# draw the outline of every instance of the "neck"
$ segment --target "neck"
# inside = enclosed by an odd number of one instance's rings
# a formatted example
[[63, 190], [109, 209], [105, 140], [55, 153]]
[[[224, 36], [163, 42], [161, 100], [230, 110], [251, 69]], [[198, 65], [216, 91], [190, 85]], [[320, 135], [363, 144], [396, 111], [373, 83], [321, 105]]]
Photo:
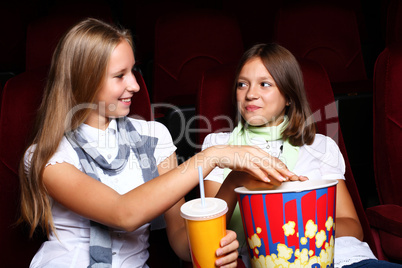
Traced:
[[89, 126], [103, 130], [106, 130], [110, 122], [110, 120], [109, 118], [97, 115], [98, 116], [90, 115], [89, 116], [85, 122], [85, 124], [89, 125]]

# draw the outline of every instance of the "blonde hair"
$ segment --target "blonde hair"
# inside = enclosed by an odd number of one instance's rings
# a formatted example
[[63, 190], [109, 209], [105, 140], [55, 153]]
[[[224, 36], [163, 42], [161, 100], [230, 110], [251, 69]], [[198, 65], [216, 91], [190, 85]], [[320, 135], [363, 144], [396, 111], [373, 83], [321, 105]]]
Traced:
[[21, 216], [19, 222], [26, 221], [30, 226], [30, 237], [34, 232], [37, 226], [41, 227], [47, 235], [54, 230], [50, 201], [46, 188], [43, 182], [42, 174], [46, 164], [56, 151], [66, 131], [75, 129], [86, 120], [92, 107], [86, 104], [92, 104], [104, 80], [110, 56], [113, 50], [121, 41], [125, 40], [133, 47], [131, 34], [127, 31], [98, 20], [89, 18], [82, 21], [71, 28], [63, 37], [58, 44], [54, 52], [42, 102], [39, 109], [34, 137], [31, 146], [35, 143], [36, 147], [32, 155], [30, 169], [26, 172], [23, 159], [20, 164], [19, 171], [21, 190]]

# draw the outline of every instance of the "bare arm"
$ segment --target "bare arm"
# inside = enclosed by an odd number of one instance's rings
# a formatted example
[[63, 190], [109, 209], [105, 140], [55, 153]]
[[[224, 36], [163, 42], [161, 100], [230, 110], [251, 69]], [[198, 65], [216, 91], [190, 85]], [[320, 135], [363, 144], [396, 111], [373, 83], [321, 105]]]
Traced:
[[[51, 197], [69, 209], [87, 218], [101, 223], [105, 225], [129, 231], [134, 230], [166, 211], [174, 205], [198, 184], [198, 173], [197, 166], [202, 165], [204, 176], [217, 166], [230, 168], [245, 171], [262, 181], [267, 181], [267, 173], [277, 177], [278, 172], [264, 166], [264, 159], [267, 155], [261, 150], [251, 147], [228, 147], [224, 149], [212, 147], [193, 157], [181, 165], [138, 187], [123, 195], [119, 194], [109, 187], [87, 175], [68, 163], [57, 164], [46, 167], [43, 174], [44, 183]], [[246, 156], [254, 161], [248, 160], [244, 161]]]
[[336, 237], [347, 236], [351, 236], [355, 237], [360, 240], [363, 240], [363, 233], [361, 225], [353, 203], [344, 180], [340, 179], [337, 185], [336, 215], [335, 235]]

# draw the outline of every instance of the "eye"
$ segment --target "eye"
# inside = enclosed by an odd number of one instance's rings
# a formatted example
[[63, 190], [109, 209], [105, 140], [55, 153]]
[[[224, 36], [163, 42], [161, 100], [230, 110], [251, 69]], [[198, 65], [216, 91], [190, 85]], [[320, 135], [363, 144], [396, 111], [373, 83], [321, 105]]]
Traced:
[[238, 82], [237, 84], [237, 88], [241, 88], [246, 87], [246, 83], [242, 82]]
[[116, 75], [115, 78], [117, 78], [121, 79], [123, 76], [123, 74], [119, 74], [121, 75]]
[[272, 85], [270, 83], [266, 82], [261, 82], [260, 86], [261, 85], [263, 87], [269, 87]]

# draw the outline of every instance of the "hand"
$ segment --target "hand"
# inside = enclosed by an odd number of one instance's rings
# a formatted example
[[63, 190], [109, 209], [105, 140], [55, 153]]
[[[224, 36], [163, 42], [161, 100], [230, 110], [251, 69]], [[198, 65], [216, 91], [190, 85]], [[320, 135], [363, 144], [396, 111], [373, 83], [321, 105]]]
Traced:
[[228, 145], [226, 146], [215, 146], [208, 148], [215, 161], [215, 165], [224, 168], [229, 168], [233, 170], [246, 172], [262, 181], [275, 185], [279, 185], [283, 182], [289, 180], [296, 180], [295, 174], [288, 170], [285, 164], [277, 158], [270, 155], [258, 147], [248, 146], [236, 146]]
[[304, 181], [308, 180], [308, 177], [304, 176], [299, 176], [295, 175], [289, 178], [290, 181]]
[[234, 231], [228, 230], [227, 231], [227, 235], [223, 238], [221, 239], [220, 244], [221, 247], [217, 249], [216, 254], [219, 258], [216, 260], [215, 265], [222, 268], [237, 267], [238, 250], [237, 252], [237, 250], [239, 246], [239, 243], [236, 238], [236, 234]]
[[[261, 190], [270, 189], [274, 187], [274, 186], [278, 186], [283, 182], [277, 182], [274, 184], [270, 182], [264, 182], [258, 179], [252, 175], [245, 172], [235, 171], [231, 171], [225, 181], [228, 185], [230, 183], [232, 184], [234, 188], [243, 186], [250, 190]], [[294, 175], [289, 178], [288, 177], [288, 181], [305, 181], [309, 179], [305, 176], [302, 176]]]

